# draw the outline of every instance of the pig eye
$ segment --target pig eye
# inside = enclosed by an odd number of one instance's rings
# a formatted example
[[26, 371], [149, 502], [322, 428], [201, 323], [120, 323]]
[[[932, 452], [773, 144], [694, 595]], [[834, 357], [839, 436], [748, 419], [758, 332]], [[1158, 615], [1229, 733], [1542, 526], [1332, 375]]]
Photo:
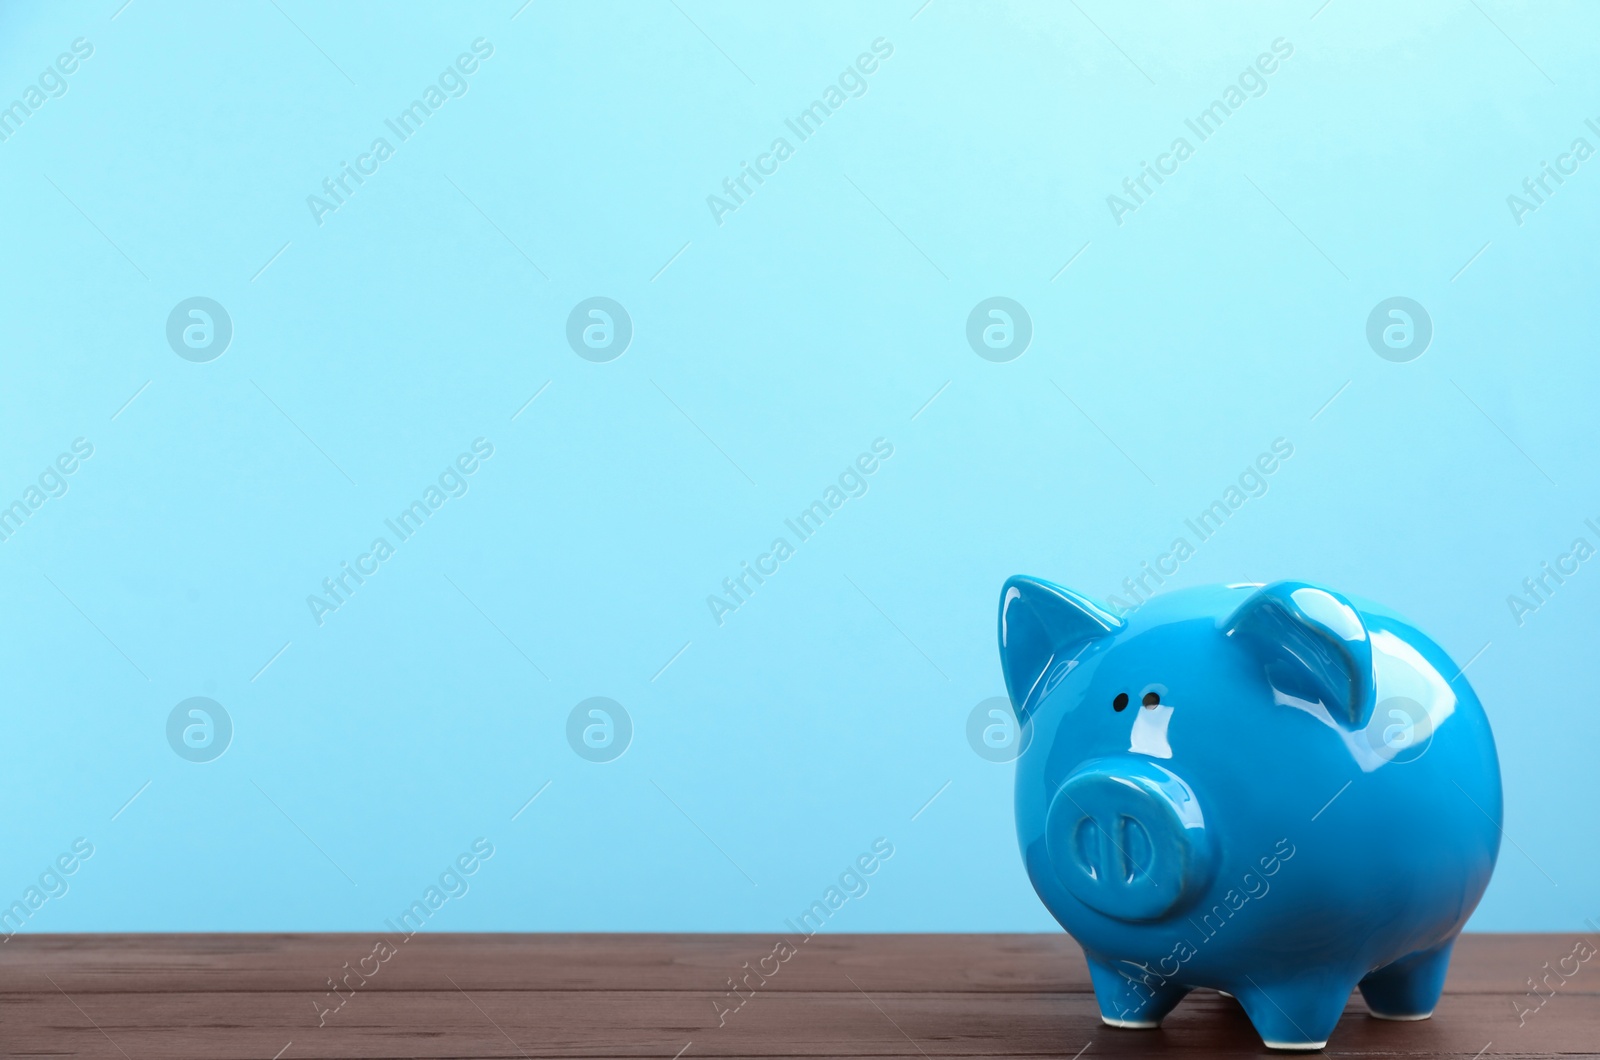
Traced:
[[1119, 712], [1125, 709], [1130, 701], [1128, 695], [1124, 692], [1117, 695], [1113, 701], [1113, 706], [1115, 710]]
[[1153, 707], [1159, 705], [1160, 701], [1159, 693], [1153, 692], [1148, 692], [1143, 696], [1142, 703], [1143, 707]]

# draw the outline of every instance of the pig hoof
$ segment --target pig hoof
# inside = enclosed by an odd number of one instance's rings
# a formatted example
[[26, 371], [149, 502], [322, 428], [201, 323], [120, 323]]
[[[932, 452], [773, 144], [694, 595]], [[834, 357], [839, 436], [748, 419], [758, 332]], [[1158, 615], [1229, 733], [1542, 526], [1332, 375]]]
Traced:
[[1341, 1016], [1354, 984], [1349, 978], [1320, 973], [1283, 981], [1273, 981], [1264, 986], [1248, 976], [1244, 984], [1236, 984], [1235, 993], [1265, 1045], [1271, 1049], [1309, 1051], [1322, 1049]]
[[1396, 1021], [1415, 1021], [1430, 1017], [1441, 994], [1454, 939], [1450, 939], [1440, 945], [1408, 955], [1384, 967], [1372, 972], [1361, 980], [1359, 987], [1371, 1015], [1380, 1019]]
[[1086, 955], [1093, 987], [1102, 1020], [1108, 1026], [1127, 1029], [1154, 1029], [1188, 992], [1190, 988], [1170, 982], [1147, 970], [1144, 978], [1132, 979], [1097, 957]]

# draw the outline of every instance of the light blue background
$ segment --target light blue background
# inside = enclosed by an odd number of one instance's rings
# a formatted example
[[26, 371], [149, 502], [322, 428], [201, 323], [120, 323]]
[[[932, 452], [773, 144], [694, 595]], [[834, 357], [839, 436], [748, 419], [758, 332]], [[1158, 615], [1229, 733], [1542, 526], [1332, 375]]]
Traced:
[[[79, 36], [95, 53], [1, 148], [0, 500], [10, 503], [79, 435], [96, 452], [0, 551], [5, 738], [0, 901], [8, 905], [79, 835], [97, 851], [26, 931], [379, 929], [480, 835], [497, 851], [430, 930], [780, 930], [880, 836], [897, 851], [828, 930], [1052, 930], [1015, 852], [1008, 766], [984, 761], [966, 742], [968, 712], [1002, 690], [993, 635], [999, 583], [1024, 571], [1107, 597], [1281, 436], [1295, 455], [1168, 584], [1306, 578], [1399, 608], [1469, 667], [1500, 741], [1508, 840], [1475, 930], [1575, 929], [1600, 912], [1594, 668], [1600, 571], [1587, 564], [1519, 628], [1506, 599], [1598, 517], [1594, 277], [1600, 160], [1591, 160], [1520, 226], [1505, 199], [1600, 118], [1599, 13], [1584, 5], [1457, 0], [1399, 7], [1351, 0], [1137, 14], [1116, 5], [898, 0], [791, 10], [704, 0], [392, 6], [106, 1], [0, 13], [0, 102], [13, 98]], [[496, 455], [320, 629], [305, 600], [480, 435]], [[879, 436], [895, 451], [853, 500], [719, 628], [705, 601]], [[495, 54], [338, 212], [315, 223], [305, 201], [479, 36]], [[1139, 211], [1115, 224], [1105, 200], [1280, 36], [1295, 52]], [[716, 224], [705, 202], [879, 36], [894, 54], [736, 213]], [[636, 335], [620, 360], [591, 364], [566, 345], [565, 317], [578, 300], [603, 293], [628, 307]], [[236, 726], [231, 748], [207, 765], [178, 758], [164, 734], [174, 704], [201, 694], [222, 703]], [[1436, 326], [1424, 357], [1391, 364], [1365, 343], [1368, 310], [1393, 294], [1420, 300]], [[963, 337], [968, 310], [994, 294], [1026, 305], [1036, 334], [1020, 360], [990, 364]], [[194, 294], [226, 305], [236, 333], [220, 360], [190, 364], [166, 345], [168, 311]], [[636, 728], [626, 755], [595, 765], [568, 747], [566, 715], [591, 695], [619, 700]], [[1386, 828], [1427, 827], [1396, 806]]]

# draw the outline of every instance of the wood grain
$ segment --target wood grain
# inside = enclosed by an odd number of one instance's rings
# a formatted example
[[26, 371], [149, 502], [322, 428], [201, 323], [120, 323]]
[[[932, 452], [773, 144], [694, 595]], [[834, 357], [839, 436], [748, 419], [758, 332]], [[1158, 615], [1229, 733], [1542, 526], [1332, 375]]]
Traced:
[[[1236, 1003], [1214, 992], [1196, 992], [1155, 1032], [1117, 1031], [1100, 1023], [1081, 953], [1065, 935], [819, 935], [806, 942], [739, 1006], [727, 983], [772, 951], [778, 935], [420, 935], [402, 944], [388, 935], [137, 935], [15, 936], [0, 947], [0, 1039], [8, 1056], [144, 1058], [635, 1057], [927, 1057], [1254, 1056], [1267, 1054]], [[1512, 1001], [1533, 1009], [1527, 980], [1572, 951], [1575, 935], [1472, 935], [1459, 942], [1442, 1004], [1429, 1022], [1402, 1024], [1371, 1020], [1356, 995], [1328, 1045], [1327, 1054], [1419, 1057], [1600, 1056], [1600, 962], [1585, 964], [1536, 1011], [1520, 1020]], [[393, 955], [334, 996], [327, 983], [370, 953], [381, 938], [396, 947]]]

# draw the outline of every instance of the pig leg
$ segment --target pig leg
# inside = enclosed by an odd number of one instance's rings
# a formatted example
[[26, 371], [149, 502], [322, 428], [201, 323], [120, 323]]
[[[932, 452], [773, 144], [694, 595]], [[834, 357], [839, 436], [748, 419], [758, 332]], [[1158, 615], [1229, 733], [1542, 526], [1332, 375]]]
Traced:
[[1234, 992], [1266, 1046], [1273, 1049], [1300, 1050], [1321, 1049], [1341, 1016], [1354, 986], [1356, 975], [1339, 970], [1320, 970], [1314, 973], [1291, 978], [1260, 981], [1250, 977], [1236, 984]]
[[1371, 973], [1361, 980], [1360, 989], [1372, 1016], [1385, 1020], [1411, 1021], [1427, 1019], [1432, 1013], [1441, 994], [1454, 941], [1454, 937], [1434, 947], [1411, 954]]
[[1103, 1022], [1111, 1026], [1128, 1029], [1151, 1029], [1157, 1027], [1162, 1020], [1191, 989], [1163, 979], [1154, 970], [1124, 961], [1125, 973], [1096, 957], [1086, 955], [1093, 985]]

